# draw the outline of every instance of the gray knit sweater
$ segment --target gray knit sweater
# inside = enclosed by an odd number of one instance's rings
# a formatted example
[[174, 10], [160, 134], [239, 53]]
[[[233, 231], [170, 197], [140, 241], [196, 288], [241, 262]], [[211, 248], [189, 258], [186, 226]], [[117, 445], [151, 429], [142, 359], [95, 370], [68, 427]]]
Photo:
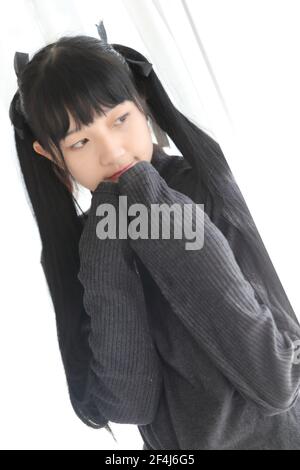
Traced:
[[[250, 251], [246, 249], [241, 237], [219, 216], [215, 219], [208, 195], [204, 188], [191, 200], [196, 176], [184, 158], [159, 152], [154, 153], [151, 163], [144, 161], [138, 163], [121, 175], [118, 183], [102, 182], [93, 193], [91, 207], [80, 240], [79, 250], [81, 265], [78, 277], [84, 288], [84, 304], [91, 321], [89, 343], [93, 353], [94, 394], [100, 411], [111, 422], [137, 424], [144, 442], [144, 449], [212, 449], [216, 450], [281, 449], [300, 449], [300, 366], [295, 359], [295, 341], [300, 340], [300, 324], [282, 310], [264, 304], [250, 279], [259, 279], [260, 273], [256, 273]], [[119, 195], [127, 196], [127, 207], [140, 202], [150, 210], [152, 204], [195, 204], [195, 200], [204, 204], [204, 246], [199, 250], [186, 250], [186, 238], [175, 238], [171, 219], [171, 239], [143, 239], [99, 239], [95, 230], [100, 219], [96, 211], [100, 205], [108, 203], [113, 205], [119, 214]], [[128, 216], [127, 223], [137, 217]]]

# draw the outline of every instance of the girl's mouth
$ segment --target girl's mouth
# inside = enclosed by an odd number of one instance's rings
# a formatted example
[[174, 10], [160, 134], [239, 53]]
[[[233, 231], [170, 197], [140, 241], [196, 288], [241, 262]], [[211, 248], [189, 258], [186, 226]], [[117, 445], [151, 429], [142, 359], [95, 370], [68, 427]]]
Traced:
[[133, 166], [135, 162], [132, 162], [132, 163], [126, 166], [121, 170], [112, 175], [109, 179], [115, 179], [117, 178], [128, 169], [132, 166]]

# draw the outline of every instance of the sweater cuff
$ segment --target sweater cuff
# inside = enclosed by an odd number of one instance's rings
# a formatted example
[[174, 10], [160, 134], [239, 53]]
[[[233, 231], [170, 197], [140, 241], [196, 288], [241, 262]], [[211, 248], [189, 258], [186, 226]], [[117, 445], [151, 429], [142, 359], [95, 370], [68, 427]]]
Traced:
[[91, 191], [92, 196], [97, 195], [95, 194], [107, 193], [119, 195], [119, 190], [118, 183], [113, 182], [109, 181], [101, 181], [94, 191]]
[[[151, 193], [155, 194], [155, 188], [153, 184], [153, 178], [157, 178], [163, 180], [159, 173], [153, 165], [148, 161], [143, 160], [137, 163], [137, 164], [130, 168], [120, 176], [118, 181], [120, 194], [126, 194], [130, 196], [130, 200], [138, 202], [139, 199], [143, 201], [145, 194]], [[150, 179], [152, 174], [152, 180]]]

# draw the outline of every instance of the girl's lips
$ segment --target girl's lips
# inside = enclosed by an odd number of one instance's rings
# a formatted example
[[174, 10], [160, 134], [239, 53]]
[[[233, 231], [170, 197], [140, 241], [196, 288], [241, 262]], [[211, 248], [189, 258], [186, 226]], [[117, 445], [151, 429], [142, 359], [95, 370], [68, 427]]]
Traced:
[[114, 179], [118, 177], [128, 169], [136, 163], [134, 162], [132, 162], [132, 163], [128, 165], [121, 170], [110, 177], [110, 179]]

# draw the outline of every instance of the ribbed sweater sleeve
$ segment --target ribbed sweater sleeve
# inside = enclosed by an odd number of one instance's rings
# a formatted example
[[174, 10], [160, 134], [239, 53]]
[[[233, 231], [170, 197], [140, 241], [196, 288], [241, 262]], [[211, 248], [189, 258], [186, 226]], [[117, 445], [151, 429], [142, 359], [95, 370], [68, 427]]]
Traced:
[[[101, 412], [108, 420], [118, 423], [137, 424], [148, 424], [153, 420], [160, 396], [162, 379], [161, 366], [150, 333], [142, 284], [134, 262], [134, 255], [127, 239], [118, 239], [118, 185], [111, 182], [102, 182], [92, 195], [90, 211], [79, 242], [80, 269], [78, 277], [84, 288], [83, 303], [91, 321], [89, 337], [89, 342], [93, 355], [91, 366], [93, 389], [89, 392], [94, 394], [95, 401]], [[116, 238], [100, 238], [97, 225], [100, 221], [99, 215], [107, 215], [105, 211], [100, 213], [102, 204], [108, 204], [116, 210]]]
[[[296, 323], [291, 331], [279, 329], [268, 305], [258, 303], [252, 286], [244, 277], [227, 240], [205, 212], [187, 196], [169, 187], [166, 182], [150, 162], [141, 161], [121, 175], [119, 179], [120, 194], [127, 197], [128, 207], [137, 203], [147, 207], [149, 218], [149, 239], [129, 237], [129, 243], [133, 250], [147, 268], [174, 312], [223, 374], [244, 397], [256, 404], [260, 412], [266, 415], [274, 415], [285, 411], [294, 405], [299, 395], [300, 373], [300, 362], [295, 360], [295, 342], [300, 340], [300, 328]], [[186, 243], [192, 241], [185, 237], [184, 230], [181, 238], [174, 238], [174, 219], [170, 216], [170, 239], [151, 238], [150, 225], [154, 228], [161, 222], [151, 216], [151, 205], [156, 204], [166, 204], [170, 206], [175, 203], [181, 206], [188, 204], [193, 206], [193, 212], [188, 212], [192, 218], [194, 231], [199, 229], [194, 216], [196, 209], [203, 211], [204, 231], [204, 246], [197, 250], [186, 250]], [[166, 217], [162, 211], [162, 220]]]

